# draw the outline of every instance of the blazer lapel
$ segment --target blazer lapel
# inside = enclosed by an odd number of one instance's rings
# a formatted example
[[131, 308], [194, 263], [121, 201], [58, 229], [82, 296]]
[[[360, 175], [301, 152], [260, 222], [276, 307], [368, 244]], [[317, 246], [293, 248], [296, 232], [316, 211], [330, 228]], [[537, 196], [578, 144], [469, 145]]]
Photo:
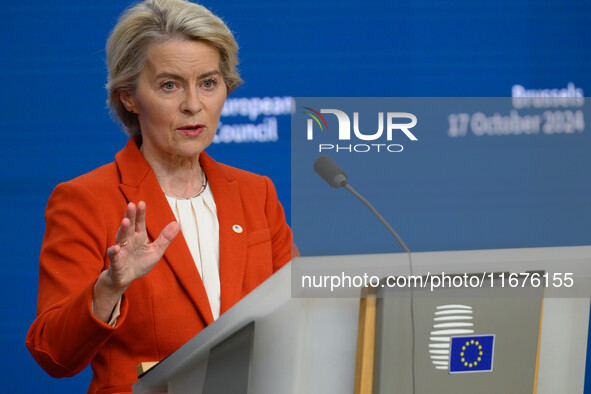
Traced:
[[[121, 181], [120, 188], [129, 202], [137, 203], [143, 200], [146, 204], [146, 226], [149, 236], [152, 240], [156, 239], [164, 227], [169, 223], [176, 220], [163, 193], [156, 177], [151, 168], [141, 154], [133, 137], [123, 150], [116, 155], [116, 161], [121, 174]], [[205, 288], [182, 233], [179, 233], [164, 252], [164, 259], [169, 265], [201, 315], [205, 323], [209, 324], [213, 322], [213, 317]]]
[[205, 171], [216, 203], [219, 226], [221, 301], [221, 314], [227, 310], [242, 298], [243, 283], [246, 265], [247, 243], [247, 231], [243, 205], [238, 182], [230, 178], [223, 170], [210, 156], [203, 152], [200, 157], [200, 162]]

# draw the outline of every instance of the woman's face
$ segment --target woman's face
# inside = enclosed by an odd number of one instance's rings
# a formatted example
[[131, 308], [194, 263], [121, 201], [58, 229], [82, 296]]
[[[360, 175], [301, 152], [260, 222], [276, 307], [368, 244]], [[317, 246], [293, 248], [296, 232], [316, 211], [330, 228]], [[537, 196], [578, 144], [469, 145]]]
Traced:
[[138, 84], [134, 92], [123, 92], [120, 96], [126, 108], [135, 112], [139, 120], [142, 137], [142, 151], [144, 155], [163, 161], [173, 162], [177, 159], [196, 157], [211, 143], [215, 135], [221, 111], [227, 96], [227, 90], [220, 71], [219, 64], [220, 59], [218, 50], [205, 42], [182, 39], [174, 39], [154, 46], [148, 52], [146, 65], [140, 74]]

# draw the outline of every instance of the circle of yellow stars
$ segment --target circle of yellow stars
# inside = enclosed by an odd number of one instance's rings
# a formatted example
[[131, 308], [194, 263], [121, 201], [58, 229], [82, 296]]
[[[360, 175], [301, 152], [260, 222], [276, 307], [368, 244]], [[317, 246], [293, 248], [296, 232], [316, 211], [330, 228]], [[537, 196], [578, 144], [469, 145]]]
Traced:
[[[465, 367], [467, 367], [471, 368], [476, 367], [481, 360], [481, 356], [483, 355], [482, 349], [482, 345], [480, 345], [478, 341], [472, 340], [468, 341], [466, 341], [464, 346], [462, 346], [462, 351], [460, 354], [461, 358], [461, 362], [463, 363]], [[468, 347], [473, 346], [477, 347], [478, 351], [478, 355], [477, 359], [471, 362], [467, 361], [465, 357], [465, 352]]]

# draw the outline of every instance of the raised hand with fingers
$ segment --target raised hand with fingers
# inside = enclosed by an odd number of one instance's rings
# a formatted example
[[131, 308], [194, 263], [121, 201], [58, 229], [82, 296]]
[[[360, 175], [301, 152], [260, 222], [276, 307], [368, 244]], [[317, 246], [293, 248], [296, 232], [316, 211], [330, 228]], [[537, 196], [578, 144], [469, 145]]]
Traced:
[[94, 287], [93, 298], [93, 312], [96, 317], [104, 322], [108, 321], [115, 306], [124, 292], [133, 281], [147, 274], [162, 257], [167, 247], [179, 232], [180, 227], [177, 222], [171, 222], [163, 229], [157, 239], [150, 243], [147, 234], [145, 225], [146, 207], [145, 202], [141, 201], [136, 206], [133, 202], [128, 204], [126, 214], [116, 235], [117, 244], [108, 248], [107, 252], [110, 262], [108, 270], [102, 272]]

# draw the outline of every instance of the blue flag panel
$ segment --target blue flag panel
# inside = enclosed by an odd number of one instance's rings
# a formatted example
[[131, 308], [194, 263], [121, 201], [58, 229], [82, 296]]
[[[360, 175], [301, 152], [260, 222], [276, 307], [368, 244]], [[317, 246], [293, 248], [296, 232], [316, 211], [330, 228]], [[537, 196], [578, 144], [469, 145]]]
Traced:
[[479, 336], [463, 336], [451, 338], [450, 363], [449, 373], [478, 372], [490, 372], [493, 368], [494, 340], [494, 335], [481, 335]]

